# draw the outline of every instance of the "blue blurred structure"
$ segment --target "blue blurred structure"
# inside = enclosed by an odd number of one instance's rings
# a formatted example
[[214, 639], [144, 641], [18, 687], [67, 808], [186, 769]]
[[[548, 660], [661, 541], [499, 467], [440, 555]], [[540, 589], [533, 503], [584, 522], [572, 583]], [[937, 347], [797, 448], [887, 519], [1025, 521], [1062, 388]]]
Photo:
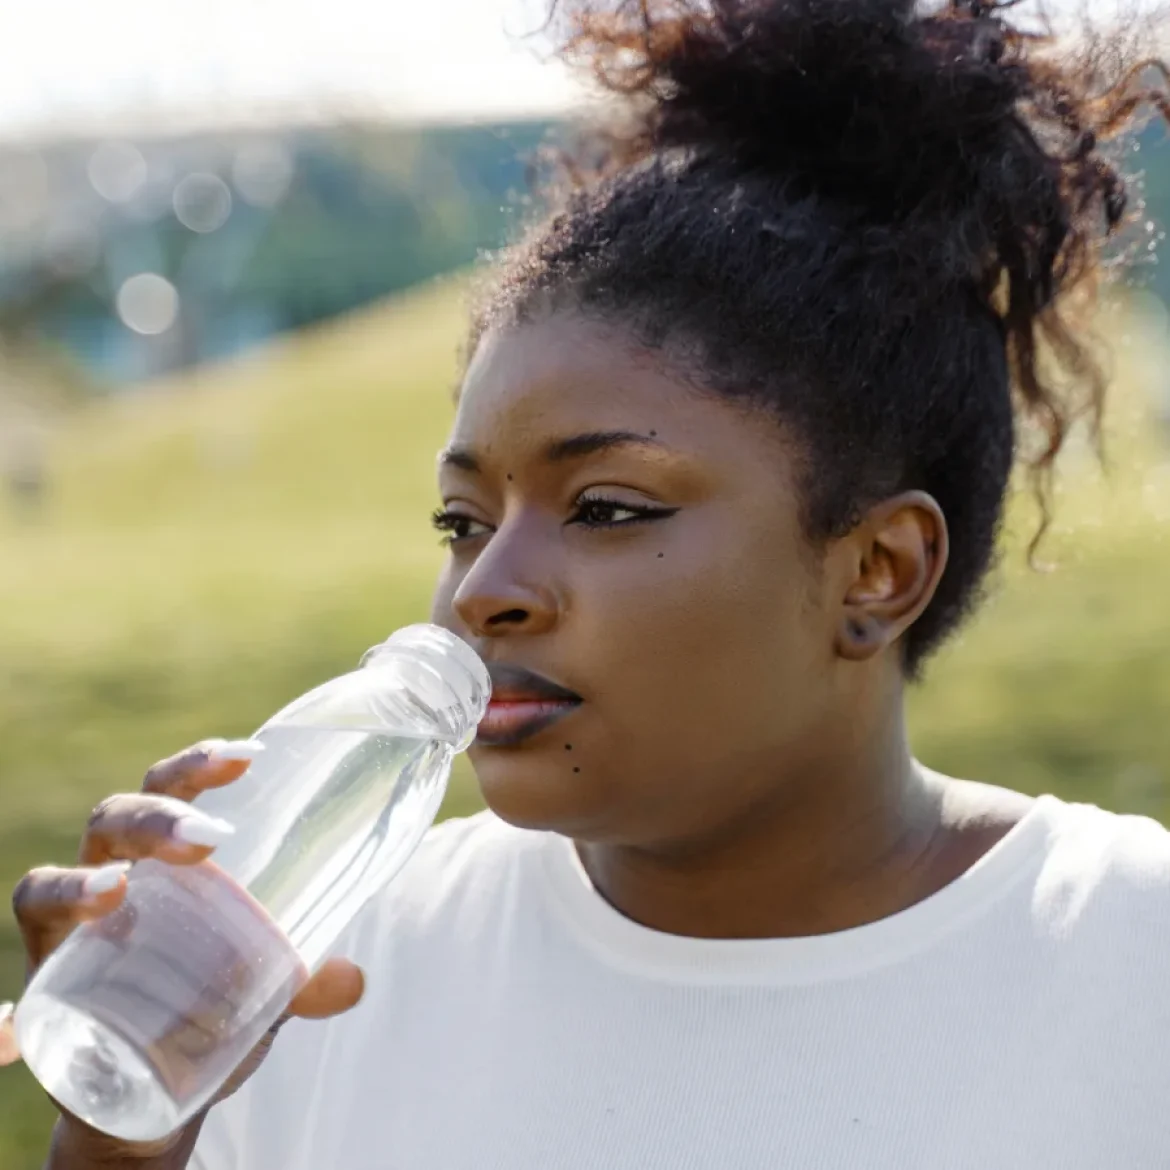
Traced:
[[221, 132], [127, 141], [75, 140], [0, 149], [0, 337], [37, 337], [72, 354], [98, 388], [111, 388], [240, 351], [273, 334], [315, 322], [471, 262], [480, 250], [500, 244], [525, 188], [525, 162], [553, 128], [543, 121], [493, 126], [403, 128], [379, 126]]

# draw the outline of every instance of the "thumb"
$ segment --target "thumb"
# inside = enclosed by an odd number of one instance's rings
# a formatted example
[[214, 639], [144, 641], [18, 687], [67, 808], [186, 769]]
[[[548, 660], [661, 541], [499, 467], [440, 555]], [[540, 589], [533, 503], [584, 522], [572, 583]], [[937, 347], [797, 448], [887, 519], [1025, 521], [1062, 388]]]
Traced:
[[20, 1058], [15, 1035], [14, 1024], [14, 1005], [10, 1002], [0, 1003], [0, 1067], [18, 1062]]
[[322, 1019], [340, 1014], [354, 1007], [363, 997], [365, 986], [365, 979], [362, 970], [351, 962], [340, 958], [328, 959], [295, 997], [289, 1007], [289, 1015], [310, 1019]]

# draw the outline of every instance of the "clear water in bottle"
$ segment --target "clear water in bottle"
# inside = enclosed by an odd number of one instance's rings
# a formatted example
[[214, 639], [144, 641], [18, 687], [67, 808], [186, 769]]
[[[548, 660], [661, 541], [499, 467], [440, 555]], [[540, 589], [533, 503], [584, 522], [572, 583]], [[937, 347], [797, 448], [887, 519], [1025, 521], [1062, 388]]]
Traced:
[[219, 847], [214, 858], [269, 913], [309, 968], [315, 968], [372, 890], [382, 887], [405, 861], [422, 833], [433, 821], [443, 796], [453, 753], [451, 746], [428, 738], [348, 728], [308, 727], [279, 724], [264, 727], [255, 737], [266, 746], [239, 785], [206, 793], [198, 802], [200, 809], [239, 823], [263, 820], [268, 828], [263, 848], [237, 835]]
[[72, 1113], [99, 1129], [127, 1140], [154, 1140], [180, 1128], [188, 1115], [187, 1106], [210, 1084], [221, 1084], [244, 1060], [269, 1024], [257, 1027], [273, 1009], [279, 1014], [309, 976], [305, 964], [262, 907], [211, 861], [185, 868], [145, 860], [134, 867], [134, 882], [123, 905], [110, 916], [77, 932], [66, 946], [77, 945], [86, 962], [66, 962], [44, 982], [35, 982], [22, 1002], [19, 1035], [23, 1055], [47, 1091]]
[[[399, 653], [382, 654], [393, 638], [362, 669], [311, 692], [273, 718], [257, 735], [266, 748], [239, 782], [199, 796], [197, 807], [232, 821], [239, 831], [206, 862], [191, 867], [141, 861], [131, 870], [125, 902], [115, 913], [79, 929], [41, 968], [18, 1008], [17, 1029], [23, 1058], [53, 1098], [92, 1126], [125, 1140], [148, 1141], [173, 1133], [210, 1101], [282, 1012], [362, 906], [400, 870], [437, 814], [455, 753], [470, 742], [491, 685], [471, 650], [446, 634], [425, 632], [423, 662], [407, 653], [413, 627], [400, 634]], [[434, 652], [434, 640], [454, 661]]]

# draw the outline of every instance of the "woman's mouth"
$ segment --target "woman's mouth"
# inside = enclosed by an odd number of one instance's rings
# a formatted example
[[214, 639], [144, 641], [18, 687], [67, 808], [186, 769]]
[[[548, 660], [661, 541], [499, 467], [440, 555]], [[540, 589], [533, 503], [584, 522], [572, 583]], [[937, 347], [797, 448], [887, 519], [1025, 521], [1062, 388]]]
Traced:
[[573, 712], [583, 702], [580, 696], [525, 668], [506, 664], [488, 664], [493, 685], [492, 696], [477, 732], [477, 743], [489, 747], [513, 746], [535, 735]]

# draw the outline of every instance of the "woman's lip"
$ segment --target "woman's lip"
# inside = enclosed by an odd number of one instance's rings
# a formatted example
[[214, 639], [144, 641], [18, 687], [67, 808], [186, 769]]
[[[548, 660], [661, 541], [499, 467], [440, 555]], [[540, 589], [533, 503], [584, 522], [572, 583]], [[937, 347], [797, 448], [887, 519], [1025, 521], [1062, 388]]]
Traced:
[[487, 746], [511, 746], [534, 735], [569, 714], [579, 706], [579, 701], [512, 697], [492, 698], [478, 727], [477, 742]]

